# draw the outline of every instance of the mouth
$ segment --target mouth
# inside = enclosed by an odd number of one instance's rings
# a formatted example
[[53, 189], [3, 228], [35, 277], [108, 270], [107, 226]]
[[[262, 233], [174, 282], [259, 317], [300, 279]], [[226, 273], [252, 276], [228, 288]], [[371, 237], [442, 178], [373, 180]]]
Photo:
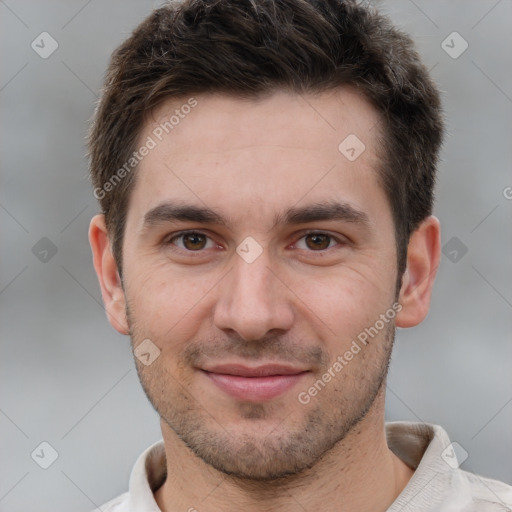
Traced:
[[259, 402], [269, 400], [283, 394], [297, 384], [309, 371], [286, 365], [270, 364], [253, 367], [249, 367], [237, 364], [225, 364], [200, 369], [207, 378], [223, 392], [233, 397], [244, 401]]

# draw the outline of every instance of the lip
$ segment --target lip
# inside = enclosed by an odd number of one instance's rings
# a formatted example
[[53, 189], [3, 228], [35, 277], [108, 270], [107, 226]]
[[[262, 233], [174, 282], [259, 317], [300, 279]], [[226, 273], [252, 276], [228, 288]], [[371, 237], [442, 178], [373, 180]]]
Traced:
[[251, 368], [243, 365], [235, 364], [224, 364], [201, 369], [205, 376], [219, 388], [226, 393], [240, 400], [258, 402], [272, 399], [282, 394], [297, 384], [308, 371], [300, 368], [294, 368], [289, 366], [276, 364], [269, 364]]

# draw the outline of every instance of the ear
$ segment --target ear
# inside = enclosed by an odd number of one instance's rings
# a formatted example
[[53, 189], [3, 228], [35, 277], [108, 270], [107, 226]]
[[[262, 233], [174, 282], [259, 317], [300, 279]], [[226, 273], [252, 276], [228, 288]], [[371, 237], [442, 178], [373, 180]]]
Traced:
[[402, 283], [399, 295], [399, 301], [402, 307], [396, 318], [396, 327], [411, 327], [417, 325], [423, 321], [428, 313], [435, 276], [440, 262], [440, 221], [434, 216], [428, 216], [412, 234], [408, 245], [407, 260], [407, 267], [402, 279]]
[[109, 322], [116, 330], [122, 334], [129, 334], [129, 325], [126, 317], [125, 300], [125, 296], [118, 270], [112, 251], [105, 223], [104, 215], [99, 214], [93, 217], [90, 223], [89, 232], [89, 239], [93, 255], [94, 267], [100, 284], [102, 296]]

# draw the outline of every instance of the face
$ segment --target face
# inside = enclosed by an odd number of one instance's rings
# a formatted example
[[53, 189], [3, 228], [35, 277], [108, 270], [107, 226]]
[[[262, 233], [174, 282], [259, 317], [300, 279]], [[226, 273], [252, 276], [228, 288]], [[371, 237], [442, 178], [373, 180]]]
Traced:
[[[140, 137], [141, 145], [150, 137], [157, 143], [140, 162], [130, 201], [123, 250], [123, 277], [128, 323], [134, 349], [147, 338], [161, 353], [149, 366], [136, 359], [140, 379], [148, 397], [166, 425], [199, 457], [218, 470], [237, 476], [261, 480], [297, 473], [315, 464], [321, 456], [354, 429], [370, 409], [385, 379], [394, 333], [396, 262], [394, 231], [389, 204], [377, 180], [379, 119], [373, 108], [353, 90], [345, 89], [314, 96], [278, 92], [256, 101], [217, 95], [197, 95], [197, 104], [160, 142], [158, 124], [169, 119], [182, 104], [173, 100], [162, 105], [148, 121]], [[353, 137], [338, 147], [352, 133], [366, 146], [356, 159], [362, 147]]]

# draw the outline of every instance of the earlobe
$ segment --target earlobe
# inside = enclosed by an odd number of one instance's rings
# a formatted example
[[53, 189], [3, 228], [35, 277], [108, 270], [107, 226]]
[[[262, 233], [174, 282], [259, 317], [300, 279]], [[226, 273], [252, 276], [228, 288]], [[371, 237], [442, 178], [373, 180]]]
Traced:
[[89, 239], [93, 255], [94, 266], [99, 282], [107, 316], [110, 323], [116, 330], [122, 334], [129, 334], [129, 328], [126, 316], [126, 305], [124, 292], [115, 259], [112, 253], [111, 246], [105, 223], [104, 215], [100, 214], [92, 218], [89, 229]]
[[411, 327], [417, 325], [423, 321], [428, 313], [433, 286], [440, 259], [440, 224], [438, 218], [429, 215], [412, 234], [408, 245], [407, 266], [403, 276], [399, 297], [399, 301], [402, 307], [401, 311], [396, 315], [396, 327]]

